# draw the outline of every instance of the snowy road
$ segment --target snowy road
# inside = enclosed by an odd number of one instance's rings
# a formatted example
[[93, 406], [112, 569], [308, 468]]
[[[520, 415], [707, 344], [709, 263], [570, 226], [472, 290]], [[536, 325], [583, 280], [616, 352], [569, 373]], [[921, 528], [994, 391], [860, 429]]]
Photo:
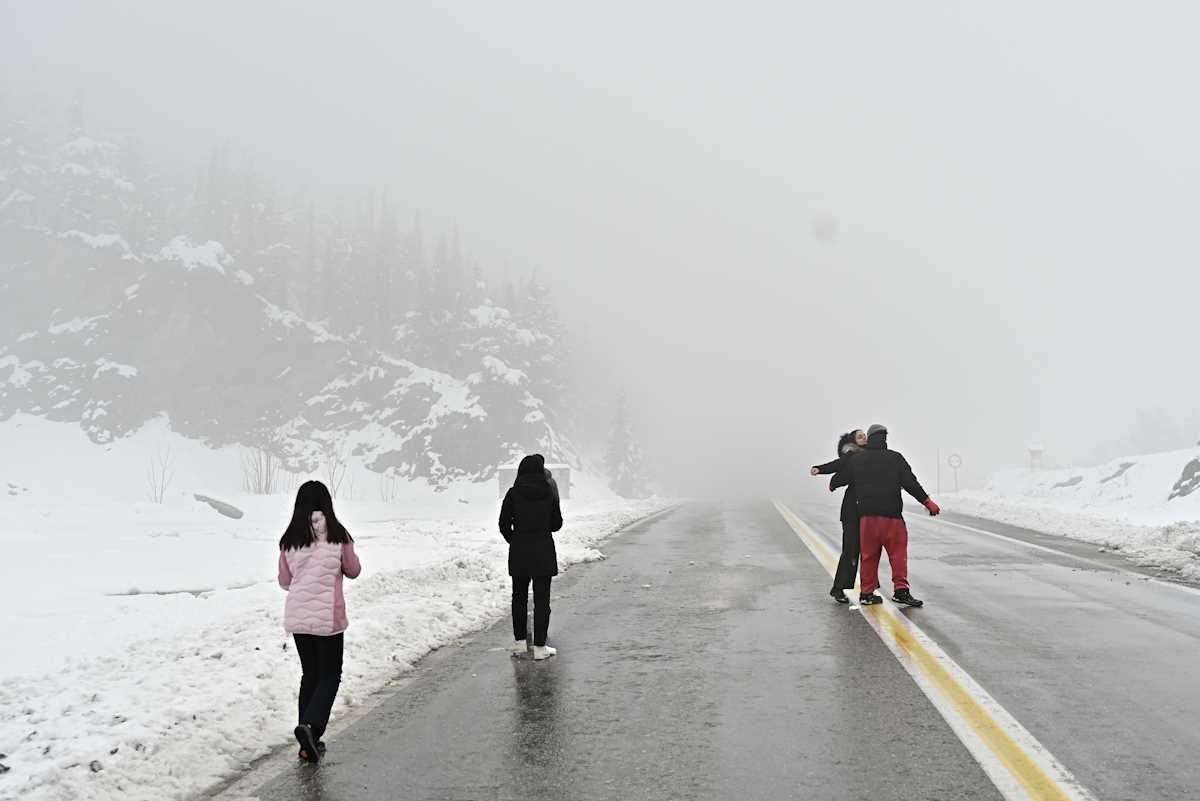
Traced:
[[[835, 606], [824, 596], [829, 577], [770, 503], [725, 508], [694, 505], [626, 532], [607, 546], [608, 560], [574, 572], [556, 585], [551, 638], [563, 655], [546, 663], [512, 662], [502, 651], [510, 639], [506, 623], [423, 661], [413, 681], [339, 736], [319, 769], [290, 766], [255, 792], [262, 799], [487, 798], [805, 798], [997, 799], [1001, 793], [859, 612]], [[1200, 702], [1193, 673], [1200, 658], [1200, 593], [1157, 583], [1095, 560], [1094, 548], [961, 518], [1010, 538], [1035, 540], [1035, 547], [912, 514], [911, 580], [927, 607], [905, 613], [1098, 799], [1191, 798], [1199, 786]], [[836, 507], [820, 501], [789, 499], [788, 504], [813, 530], [831, 539], [837, 531]]]

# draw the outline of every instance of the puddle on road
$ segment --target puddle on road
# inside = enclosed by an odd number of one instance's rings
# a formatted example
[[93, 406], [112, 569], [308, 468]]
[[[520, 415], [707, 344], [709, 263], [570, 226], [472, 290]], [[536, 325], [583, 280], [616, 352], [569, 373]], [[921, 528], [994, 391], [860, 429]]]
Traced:
[[1035, 565], [1042, 563], [1026, 557], [1000, 555], [992, 554], [984, 556], [978, 554], [964, 553], [952, 553], [936, 557], [937, 561], [950, 565], [960, 567], [974, 566], [1023, 565]]

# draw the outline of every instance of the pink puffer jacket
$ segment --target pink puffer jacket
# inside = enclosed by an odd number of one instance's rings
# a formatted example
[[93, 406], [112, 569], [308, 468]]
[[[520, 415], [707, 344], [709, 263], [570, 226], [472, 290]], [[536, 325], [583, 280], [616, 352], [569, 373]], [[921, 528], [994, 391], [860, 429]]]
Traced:
[[280, 586], [289, 591], [285, 606], [285, 632], [330, 636], [344, 631], [348, 625], [343, 589], [343, 576], [355, 579], [361, 573], [361, 565], [352, 543], [339, 544], [320, 540], [306, 547], [290, 550], [281, 550], [278, 565]]

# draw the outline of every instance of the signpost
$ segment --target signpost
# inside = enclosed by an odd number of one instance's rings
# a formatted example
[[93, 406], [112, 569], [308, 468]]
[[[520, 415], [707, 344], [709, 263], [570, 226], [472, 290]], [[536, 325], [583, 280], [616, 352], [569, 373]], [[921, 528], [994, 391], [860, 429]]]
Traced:
[[955, 492], [957, 493], [959, 489], [958, 478], [958, 469], [962, 466], [963, 462], [962, 458], [959, 454], [955, 453], [949, 456], [947, 460], [948, 465], [953, 469], [954, 473]]

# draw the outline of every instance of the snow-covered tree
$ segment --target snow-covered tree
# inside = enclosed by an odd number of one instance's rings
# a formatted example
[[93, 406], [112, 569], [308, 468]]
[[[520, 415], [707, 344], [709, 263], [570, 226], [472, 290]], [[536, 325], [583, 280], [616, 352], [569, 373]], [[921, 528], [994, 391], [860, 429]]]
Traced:
[[567, 347], [565, 329], [552, 302], [549, 289], [534, 273], [524, 285], [513, 310], [515, 322], [528, 333], [523, 341], [524, 353], [520, 366], [530, 375], [532, 393], [542, 399], [551, 411], [552, 419], [561, 413], [565, 416], [569, 404], [566, 365], [570, 355]]
[[642, 498], [651, 494], [643, 456], [635, 435], [628, 411], [626, 398], [623, 392], [618, 398], [616, 411], [609, 437], [606, 453], [606, 464], [610, 487], [620, 496], [630, 498]]
[[511, 454], [537, 450], [556, 460], [575, 462], [567, 397], [566, 335], [548, 290], [535, 276], [511, 283], [489, 275], [454, 231], [427, 236], [419, 217], [402, 233], [394, 205], [378, 191], [342, 198], [311, 197], [256, 170], [249, 158], [215, 146], [192, 172], [174, 172], [146, 156], [137, 140], [84, 128], [81, 108], [64, 117], [59, 107], [50, 117], [19, 115], [0, 124], [0, 285], [17, 301], [0, 322], [0, 417], [22, 410], [79, 422], [99, 442], [128, 433], [155, 415], [166, 414], [177, 431], [215, 443], [279, 449], [291, 463], [308, 443], [374, 426], [390, 432], [381, 442], [358, 442], [369, 468], [438, 479], [486, 476]]

